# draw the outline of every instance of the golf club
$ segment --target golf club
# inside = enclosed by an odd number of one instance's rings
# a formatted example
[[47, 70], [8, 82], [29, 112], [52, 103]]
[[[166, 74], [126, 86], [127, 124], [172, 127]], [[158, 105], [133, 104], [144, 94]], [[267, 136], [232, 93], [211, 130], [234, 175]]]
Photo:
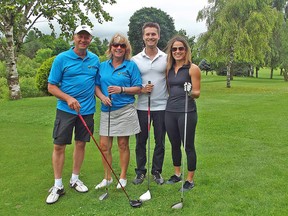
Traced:
[[88, 127], [86, 123], [81, 114], [78, 114], [78, 115], [84, 126], [90, 135], [104, 159], [111, 170], [114, 176], [117, 180], [126, 196], [129, 201], [130, 206], [135, 207], [133, 208], [140, 207], [142, 205], [142, 201], [140, 200], [131, 200], [127, 193], [125, 189], [122, 185], [113, 169], [109, 163], [103, 152], [97, 142], [92, 133]]
[[[185, 99], [185, 112], [184, 129], [184, 139], [183, 143], [184, 149], [184, 153], [185, 153], [186, 146], [186, 142], [187, 124], [187, 120], [188, 102], [188, 94], [191, 90], [191, 83], [187, 82], [184, 83]], [[176, 209], [181, 209], [183, 208], [184, 194], [183, 185], [184, 187], [184, 180], [182, 179], [181, 197], [181, 201], [172, 205], [171, 208]], [[182, 169], [182, 174], [184, 179], [184, 170], [185, 172], [184, 165], [185, 163], [183, 162], [184, 154], [183, 155], [182, 153], [181, 163]]]
[[[109, 194], [108, 193], [108, 185], [107, 170], [106, 172], [105, 175], [106, 173], [105, 177], [107, 181], [106, 187], [105, 190], [106, 192], [100, 196], [99, 195], [99, 200], [101, 201], [108, 198]], [[108, 138], [108, 144], [110, 141], [110, 124], [111, 110], [111, 106], [109, 106], [108, 109], [108, 136], [107, 134]], [[111, 102], [111, 94], [109, 94], [109, 98]]]
[[[151, 94], [149, 91], [148, 96], [148, 146], [147, 165], [147, 170], [148, 176], [147, 174], [148, 182], [148, 187], [147, 192], [141, 195], [139, 199], [142, 201], [147, 201], [151, 199], [150, 186], [150, 164], [149, 166], [150, 162], [150, 129], [151, 117], [150, 112], [151, 98]], [[148, 81], [148, 84], [151, 84], [151, 81]]]

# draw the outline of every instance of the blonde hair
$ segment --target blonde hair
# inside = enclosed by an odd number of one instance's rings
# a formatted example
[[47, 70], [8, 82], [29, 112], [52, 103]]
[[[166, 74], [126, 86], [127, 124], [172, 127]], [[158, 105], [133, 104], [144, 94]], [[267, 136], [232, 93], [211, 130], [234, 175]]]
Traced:
[[167, 74], [172, 67], [175, 62], [175, 60], [172, 55], [172, 51], [171, 49], [173, 45], [176, 41], [181, 42], [185, 48], [186, 51], [184, 64], [187, 65], [192, 63], [191, 56], [191, 50], [188, 43], [182, 36], [176, 35], [171, 39], [169, 40], [166, 48], [167, 58]]
[[126, 45], [124, 59], [122, 60], [130, 60], [131, 58], [132, 49], [130, 43], [127, 38], [123, 35], [119, 33], [116, 33], [111, 39], [109, 43], [108, 48], [106, 52], [106, 55], [108, 59], [112, 59], [113, 57], [111, 50], [112, 44], [117, 43], [121, 44], [125, 44]]

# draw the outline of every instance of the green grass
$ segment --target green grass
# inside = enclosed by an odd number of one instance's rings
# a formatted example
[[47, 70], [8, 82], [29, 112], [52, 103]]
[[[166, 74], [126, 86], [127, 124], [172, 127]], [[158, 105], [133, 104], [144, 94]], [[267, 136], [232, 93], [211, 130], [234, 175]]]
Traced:
[[[231, 84], [232, 88], [226, 88], [225, 77], [219, 77], [215, 75], [202, 76], [201, 96], [197, 101], [199, 117], [196, 138], [196, 145], [198, 160], [194, 189], [184, 194], [184, 208], [180, 210], [174, 210], [169, 207], [174, 203], [180, 201], [179, 185], [158, 185], [151, 181], [150, 189], [153, 199], [144, 203], [141, 208], [133, 209], [129, 204], [123, 192], [116, 189], [116, 183], [109, 187], [109, 198], [103, 202], [97, 199], [105, 190], [96, 191], [93, 187], [103, 179], [103, 172], [100, 155], [94, 143], [90, 142], [87, 146], [85, 159], [80, 176], [90, 190], [87, 194], [80, 194], [69, 188], [68, 184], [71, 174], [73, 145], [67, 147], [63, 179], [67, 193], [56, 204], [50, 205], [45, 204], [48, 189], [53, 185], [53, 172], [51, 162], [51, 157], [53, 146], [51, 136], [55, 114], [55, 107], [56, 101], [54, 97], [31, 98], [14, 101], [0, 101], [1, 176], [0, 181], [1, 188], [0, 197], [0, 215], [160, 215], [288, 215], [287, 199], [288, 159], [288, 133], [287, 129], [288, 119], [288, 84], [275, 71], [273, 80], [269, 79], [269, 70], [261, 70], [258, 78], [243, 78], [235, 77]], [[141, 186], [136, 186], [131, 183], [135, 175], [135, 138], [131, 137], [130, 142], [131, 158], [128, 174], [128, 184], [126, 189], [131, 199], [136, 199], [147, 190], [147, 180]], [[163, 177], [167, 180], [173, 173], [170, 144], [166, 137], [166, 151], [163, 172]], [[113, 155], [113, 168], [119, 173], [117, 144], [114, 140]], [[98, 141], [99, 112], [95, 115], [96, 119], [95, 137]]]

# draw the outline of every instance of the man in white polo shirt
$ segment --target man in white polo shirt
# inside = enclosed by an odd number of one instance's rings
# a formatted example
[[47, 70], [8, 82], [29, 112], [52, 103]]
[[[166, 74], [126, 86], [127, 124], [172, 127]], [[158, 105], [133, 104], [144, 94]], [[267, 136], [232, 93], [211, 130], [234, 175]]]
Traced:
[[[142, 88], [141, 93], [138, 97], [137, 106], [137, 111], [141, 129], [140, 133], [136, 135], [136, 156], [137, 168], [135, 169], [136, 175], [135, 179], [133, 181], [134, 184], [141, 184], [144, 180], [147, 170], [145, 167], [147, 161], [146, 152], [146, 147], [148, 136], [148, 95], [150, 94], [151, 101], [150, 106], [150, 111], [151, 123], [153, 123], [154, 131], [155, 145], [152, 162], [152, 168], [151, 173], [153, 176], [156, 183], [161, 185], [165, 182], [161, 175], [165, 151], [165, 136], [166, 132], [164, 120], [165, 115], [165, 111], [168, 95], [166, 83], [166, 71], [167, 55], [158, 48], [157, 45], [160, 38], [160, 27], [158, 23], [148, 22], [142, 26], [142, 34], [145, 45], [144, 50], [131, 58], [137, 65], [140, 70], [142, 79]], [[148, 84], [150, 80], [151, 84]]]

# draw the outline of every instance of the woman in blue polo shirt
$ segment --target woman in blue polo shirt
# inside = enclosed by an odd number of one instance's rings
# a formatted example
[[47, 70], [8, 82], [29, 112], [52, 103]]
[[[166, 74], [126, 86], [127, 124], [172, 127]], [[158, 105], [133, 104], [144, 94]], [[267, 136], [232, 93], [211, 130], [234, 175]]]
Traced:
[[[98, 78], [97, 77], [96, 95], [101, 101], [100, 132], [100, 146], [110, 165], [112, 164], [112, 155], [111, 150], [114, 136], [117, 136], [118, 147], [120, 155], [120, 165], [121, 169], [120, 182], [124, 188], [127, 183], [126, 175], [130, 158], [129, 141], [129, 137], [140, 132], [140, 128], [136, 110], [134, 105], [135, 97], [134, 95], [141, 93], [142, 82], [140, 72], [136, 64], [132, 61], [130, 61], [132, 51], [131, 46], [127, 38], [122, 35], [117, 33], [111, 39], [107, 52], [108, 60], [101, 63]], [[102, 157], [102, 161], [104, 168], [104, 179], [94, 188], [97, 189], [110, 185], [113, 180], [111, 176], [111, 171], [105, 160]], [[121, 186], [118, 182], [117, 189], [121, 188]]]

